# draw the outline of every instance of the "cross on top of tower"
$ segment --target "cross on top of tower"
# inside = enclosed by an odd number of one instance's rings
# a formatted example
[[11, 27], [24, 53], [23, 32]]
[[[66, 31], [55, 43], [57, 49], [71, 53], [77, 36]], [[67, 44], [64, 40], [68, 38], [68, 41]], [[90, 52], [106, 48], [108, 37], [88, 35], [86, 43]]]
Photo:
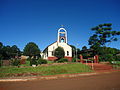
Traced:
[[65, 25], [61, 25], [62, 29], [64, 26]]

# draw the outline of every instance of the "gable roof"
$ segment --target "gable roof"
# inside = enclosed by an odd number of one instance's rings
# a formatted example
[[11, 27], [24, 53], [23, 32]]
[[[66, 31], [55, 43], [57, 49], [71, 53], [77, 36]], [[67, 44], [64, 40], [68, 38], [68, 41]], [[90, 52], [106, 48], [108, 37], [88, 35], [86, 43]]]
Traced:
[[[50, 46], [57, 42], [57, 41], [47, 46], [43, 51], [43, 53], [47, 52], [49, 46]], [[72, 48], [69, 44], [66, 43], [66, 44]]]
[[44, 54], [48, 49], [48, 47], [52, 45], [57, 42], [57, 41], [47, 46], [43, 51]]

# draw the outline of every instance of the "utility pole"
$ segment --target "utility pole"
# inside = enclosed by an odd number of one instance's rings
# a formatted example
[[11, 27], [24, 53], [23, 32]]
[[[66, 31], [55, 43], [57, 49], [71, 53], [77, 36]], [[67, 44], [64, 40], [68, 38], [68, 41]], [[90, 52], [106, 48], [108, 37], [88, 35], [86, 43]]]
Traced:
[[77, 47], [76, 49], [76, 63], [77, 61]]
[[76, 63], [77, 61], [77, 46], [80, 44], [76, 44]]

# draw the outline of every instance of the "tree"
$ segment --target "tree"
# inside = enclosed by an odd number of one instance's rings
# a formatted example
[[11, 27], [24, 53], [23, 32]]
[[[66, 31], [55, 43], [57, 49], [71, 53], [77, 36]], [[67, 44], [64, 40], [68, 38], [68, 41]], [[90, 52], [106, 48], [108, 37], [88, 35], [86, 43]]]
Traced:
[[100, 49], [98, 53], [100, 57], [99, 58], [100, 61], [109, 61], [110, 62], [116, 60], [116, 54], [120, 51], [114, 48], [106, 47], [100, 47]]
[[33, 42], [29, 42], [25, 47], [23, 51], [23, 53], [24, 55], [32, 57], [33, 56], [39, 56], [40, 54], [40, 50], [38, 46]]
[[84, 59], [88, 58], [87, 55], [88, 55], [88, 51], [86, 46], [83, 46], [81, 52], [82, 55]]
[[55, 56], [59, 59], [64, 58], [65, 54], [64, 49], [61, 47], [57, 47], [59, 48], [56, 48], [54, 52], [54, 56]]
[[3, 46], [2, 42], [0, 42], [0, 61], [3, 57], [2, 54], [2, 50]]
[[15, 45], [14, 44], [11, 48], [11, 53], [13, 58], [15, 58], [15, 56], [20, 56], [21, 54], [21, 52], [19, 48]]
[[77, 57], [79, 60], [81, 52], [79, 48], [77, 48]]
[[3, 46], [2, 51], [3, 60], [4, 59], [11, 59], [12, 57], [11, 48], [8, 44], [7, 46]]
[[105, 46], [105, 44], [109, 42], [109, 43], [113, 41], [117, 41], [117, 38], [114, 36], [120, 35], [120, 31], [112, 31], [112, 27], [111, 29], [112, 24], [110, 23], [104, 23], [106, 24], [101, 24], [97, 26], [92, 28], [91, 30], [96, 32], [94, 33], [96, 34], [94, 34], [90, 37], [88, 41], [89, 42], [89, 46], [90, 44], [91, 46], [97, 48], [95, 47]]
[[75, 58], [79, 58], [79, 57], [81, 53], [80, 49], [75, 47], [74, 45], [70, 45], [72, 48], [72, 57]]
[[83, 45], [82, 50], [87, 50], [87, 48], [88, 47], [84, 46]]
[[106, 24], [101, 24], [97, 26], [92, 28], [91, 30], [95, 32], [89, 39], [88, 41], [90, 46], [90, 48], [94, 50], [93, 53], [96, 54], [100, 54], [101, 50], [104, 50], [103, 48], [101, 49], [101, 47], [105, 47], [105, 46], [108, 42], [109, 44], [113, 41], [117, 41], [118, 39], [117, 40], [116, 36], [120, 35], [120, 31], [112, 31], [112, 26], [111, 28], [112, 24], [110, 23], [104, 23]]
[[8, 45], [6, 46], [3, 45], [1, 41], [0, 43], [0, 59], [8, 59], [15, 58], [15, 56], [17, 56], [21, 54], [21, 52], [19, 48], [15, 45], [12, 46], [12, 47]]
[[0, 44], [0, 50], [3, 46], [3, 43], [1, 41]]
[[75, 57], [76, 53], [76, 47], [74, 45], [70, 45], [72, 48], [72, 57]]

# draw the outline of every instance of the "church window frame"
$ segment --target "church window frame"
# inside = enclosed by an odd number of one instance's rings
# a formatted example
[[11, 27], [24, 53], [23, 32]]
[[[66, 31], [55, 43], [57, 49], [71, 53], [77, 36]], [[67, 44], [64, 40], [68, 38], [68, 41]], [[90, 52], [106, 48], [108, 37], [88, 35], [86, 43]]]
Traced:
[[60, 40], [61, 43], [64, 43], [65, 41], [64, 37], [63, 39], [62, 37]]
[[54, 51], [52, 51], [52, 56], [54, 56]]
[[67, 56], [69, 56], [69, 51], [67, 51]]

